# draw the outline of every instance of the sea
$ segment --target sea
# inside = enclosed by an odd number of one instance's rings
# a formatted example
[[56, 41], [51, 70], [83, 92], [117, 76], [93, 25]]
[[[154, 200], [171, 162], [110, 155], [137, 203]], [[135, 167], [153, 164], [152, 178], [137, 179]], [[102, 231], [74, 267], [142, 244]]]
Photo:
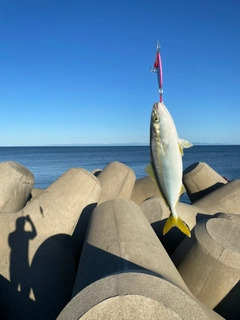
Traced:
[[[123, 163], [133, 169], [137, 179], [146, 176], [145, 169], [150, 159], [150, 150], [149, 146], [50, 146], [46, 147], [0, 147], [0, 162], [9, 161], [14, 161], [19, 163], [28, 168], [34, 174], [35, 180], [34, 188], [46, 188], [70, 168], [83, 168], [91, 172], [96, 169], [103, 169], [109, 162], [116, 161]], [[195, 162], [205, 162], [217, 172], [223, 176], [230, 180], [236, 179], [240, 179], [240, 145], [197, 145], [188, 149], [184, 149], [183, 164], [183, 170]], [[179, 201], [189, 203], [188, 195], [183, 195]]]

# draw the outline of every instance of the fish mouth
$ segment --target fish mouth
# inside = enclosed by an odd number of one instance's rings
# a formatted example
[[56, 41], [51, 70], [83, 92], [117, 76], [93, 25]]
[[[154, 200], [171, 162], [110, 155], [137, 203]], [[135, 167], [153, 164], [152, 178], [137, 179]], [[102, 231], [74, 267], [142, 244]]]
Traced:
[[158, 111], [159, 111], [158, 107], [158, 103], [154, 103], [153, 108], [153, 110]]
[[155, 111], [159, 112], [164, 108], [164, 104], [160, 102], [156, 103], [154, 103], [153, 108], [153, 110], [157, 110]]
[[154, 103], [153, 108], [152, 110], [158, 113], [158, 115], [162, 114], [161, 115], [165, 114], [166, 107], [165, 106], [163, 102], [162, 103], [160, 102], [156, 103]]
[[159, 107], [159, 103], [154, 103], [152, 111], [152, 113], [159, 116], [161, 112], [160, 111]]

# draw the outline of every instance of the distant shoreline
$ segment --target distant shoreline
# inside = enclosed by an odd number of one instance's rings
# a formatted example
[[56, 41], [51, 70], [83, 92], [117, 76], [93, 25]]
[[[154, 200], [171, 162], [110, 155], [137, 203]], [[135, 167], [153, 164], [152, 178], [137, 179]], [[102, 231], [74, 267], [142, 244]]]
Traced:
[[[28, 146], [24, 145], [20, 146], [0, 146], [0, 148], [4, 148], [9, 147], [9, 148], [13, 147], [18, 148], [16, 147], [22, 148], [27, 147], [25, 148], [38, 147], [147, 147], [150, 145], [146, 143], [138, 143], [126, 144], [122, 143], [116, 144], [118, 143], [114, 144], [63, 144], [43, 145], [32, 145]], [[239, 146], [240, 144], [236, 144], [210, 143], [194, 143], [193, 141], [193, 147], [196, 146]]]

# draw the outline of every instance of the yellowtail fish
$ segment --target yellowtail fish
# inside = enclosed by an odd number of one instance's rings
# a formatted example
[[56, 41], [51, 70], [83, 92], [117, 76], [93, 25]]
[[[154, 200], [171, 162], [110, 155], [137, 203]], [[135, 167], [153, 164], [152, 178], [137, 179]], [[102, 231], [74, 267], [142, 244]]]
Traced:
[[163, 229], [163, 234], [166, 234], [172, 227], [176, 226], [185, 234], [189, 237], [191, 236], [190, 230], [186, 223], [179, 217], [176, 211], [176, 206], [182, 193], [186, 191], [182, 183], [182, 175], [183, 169], [182, 162], [183, 148], [188, 148], [193, 145], [189, 142], [178, 138], [176, 127], [172, 118], [164, 103], [159, 102], [154, 104], [152, 109], [150, 129], [150, 143], [151, 161], [145, 170], [148, 174], [157, 184], [161, 193], [171, 212], [170, 216], [167, 220]]

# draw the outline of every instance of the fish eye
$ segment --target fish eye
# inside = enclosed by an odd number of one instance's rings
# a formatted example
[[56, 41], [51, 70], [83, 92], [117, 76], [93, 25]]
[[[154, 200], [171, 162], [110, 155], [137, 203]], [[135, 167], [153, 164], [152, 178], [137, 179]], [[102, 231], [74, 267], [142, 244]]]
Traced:
[[155, 123], [160, 121], [159, 117], [158, 116], [154, 116], [153, 119], [153, 120]]

